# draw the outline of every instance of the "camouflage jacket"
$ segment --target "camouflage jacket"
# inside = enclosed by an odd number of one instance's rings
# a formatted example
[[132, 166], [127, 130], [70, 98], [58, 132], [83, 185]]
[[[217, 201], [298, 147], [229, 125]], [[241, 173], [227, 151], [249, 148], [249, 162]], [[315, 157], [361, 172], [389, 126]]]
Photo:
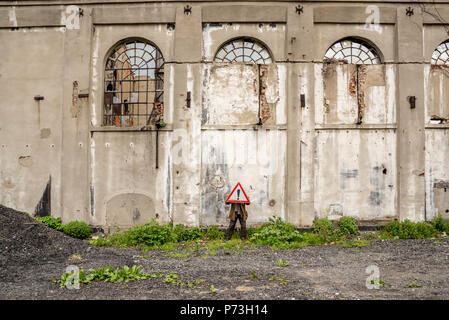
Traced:
[[241, 206], [242, 217], [244, 221], [246, 221], [248, 216], [248, 214], [247, 212], [244, 204], [232, 203], [229, 215], [230, 220], [233, 221], [236, 219], [236, 214], [235, 209], [236, 211], [236, 206], [239, 205]]

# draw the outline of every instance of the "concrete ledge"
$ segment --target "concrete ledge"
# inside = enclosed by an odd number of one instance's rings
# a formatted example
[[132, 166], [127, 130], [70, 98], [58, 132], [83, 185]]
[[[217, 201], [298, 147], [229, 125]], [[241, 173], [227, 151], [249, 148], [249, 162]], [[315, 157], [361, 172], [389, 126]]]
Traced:
[[[372, 13], [366, 13], [366, 6], [352, 7], [321, 6], [314, 9], [314, 23], [356, 23], [365, 24], [366, 22], [366, 18]], [[379, 7], [379, 19], [381, 24], [396, 24], [396, 8]]]
[[287, 129], [287, 125], [259, 125], [253, 124], [255, 125], [202, 125], [201, 130], [247, 130], [251, 129], [256, 130], [285, 130]]
[[158, 129], [153, 125], [146, 127], [142, 128], [136, 127], [112, 127], [107, 126], [99, 127], [92, 127], [90, 128], [90, 132], [136, 132], [157, 131], [173, 131], [173, 125], [168, 123], [165, 127]]
[[323, 125], [315, 125], [315, 130], [386, 130], [397, 129], [397, 125], [395, 124], [363, 124], [359, 125], [355, 124], [327, 124]]
[[426, 124], [425, 127], [425, 129], [449, 129], [449, 124]]
[[174, 23], [176, 19], [176, 7], [172, 6], [134, 6], [130, 7], [120, 6], [118, 7], [101, 7], [93, 9], [93, 24], [131, 24], [154, 23]]
[[206, 6], [202, 8], [202, 23], [215, 22], [254, 22], [258, 23], [269, 22], [286, 22], [287, 18], [287, 12], [285, 7], [267, 6], [253, 5], [255, 6], [247, 5], [229, 5], [225, 6]]
[[54, 27], [65, 26], [62, 22], [62, 17], [63, 9], [60, 7], [53, 7], [41, 8], [37, 7], [31, 8], [24, 7], [18, 8], [0, 9], [0, 28], [27, 27]]

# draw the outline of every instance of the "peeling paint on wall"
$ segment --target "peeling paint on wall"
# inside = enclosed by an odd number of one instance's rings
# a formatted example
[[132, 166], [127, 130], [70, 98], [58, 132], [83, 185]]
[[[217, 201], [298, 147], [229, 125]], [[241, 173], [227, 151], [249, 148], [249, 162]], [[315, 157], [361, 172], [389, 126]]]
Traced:
[[71, 110], [72, 118], [77, 118], [80, 112], [80, 110], [78, 102], [78, 82], [76, 81], [73, 82], [72, 101]]
[[[371, 220], [381, 219], [396, 216], [396, 175], [395, 171], [396, 157], [396, 136], [394, 130], [368, 130], [364, 131], [352, 130], [326, 130], [317, 132], [317, 153], [315, 159], [315, 207], [320, 218], [332, 215], [332, 206], [338, 204], [341, 209], [342, 215], [356, 217], [360, 219]], [[336, 181], [331, 185], [329, 181]]]

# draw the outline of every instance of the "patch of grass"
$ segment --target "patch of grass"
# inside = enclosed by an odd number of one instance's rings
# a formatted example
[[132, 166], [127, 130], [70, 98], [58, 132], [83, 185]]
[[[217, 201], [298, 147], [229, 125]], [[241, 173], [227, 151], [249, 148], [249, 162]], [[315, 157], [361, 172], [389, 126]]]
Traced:
[[148, 273], [149, 278], [160, 278], [164, 275], [161, 273], [154, 272], [149, 274]]
[[423, 286], [418, 283], [419, 282], [414, 281], [410, 283], [406, 286], [409, 288], [418, 288]]
[[178, 258], [187, 258], [191, 256], [193, 254], [190, 252], [177, 252], [175, 253], [171, 253], [164, 255], [165, 257]]
[[173, 284], [178, 284], [179, 280], [179, 275], [175, 272], [169, 272], [168, 276], [167, 274], [164, 280], [164, 283]]
[[241, 251], [241, 250], [254, 248], [254, 245], [250, 243], [243, 241], [239, 238], [235, 239], [232, 239], [228, 241], [217, 240], [206, 243], [204, 248], [208, 250], [236, 250]]
[[284, 267], [290, 266], [290, 263], [287, 261], [281, 258], [282, 259], [280, 259], [275, 263], [279, 266]]
[[206, 280], [200, 279], [196, 279], [198, 280], [190, 281], [186, 281], [181, 283], [181, 286], [186, 286], [190, 288], [192, 288], [204, 282]]
[[283, 285], [286, 285], [291, 281], [287, 279], [286, 276], [282, 276], [276, 277], [277, 276], [273, 276], [268, 279], [271, 281], [276, 281]]
[[211, 285], [209, 290], [209, 294], [215, 294], [216, 293], [216, 289], [215, 289], [214, 285]]
[[214, 256], [218, 254], [218, 251], [216, 250], [208, 250], [200, 257], [203, 259], [210, 257], [210, 256]]
[[160, 249], [159, 250], [168, 252], [175, 251], [178, 249], [178, 245], [177, 243], [169, 242], [170, 243], [165, 243], [160, 246], [156, 247], [156, 249]]
[[339, 242], [340, 246], [343, 247], [354, 247], [358, 248], [367, 246], [371, 246], [371, 242], [367, 240], [359, 240], [355, 239], [357, 240], [347, 240]]
[[254, 279], [258, 279], [258, 277], [255, 270], [253, 270], [252, 273], [252, 278]]
[[386, 283], [386, 281], [380, 278], [373, 278], [375, 279], [371, 279], [370, 283], [374, 285], [379, 285], [381, 287], [385, 285]]

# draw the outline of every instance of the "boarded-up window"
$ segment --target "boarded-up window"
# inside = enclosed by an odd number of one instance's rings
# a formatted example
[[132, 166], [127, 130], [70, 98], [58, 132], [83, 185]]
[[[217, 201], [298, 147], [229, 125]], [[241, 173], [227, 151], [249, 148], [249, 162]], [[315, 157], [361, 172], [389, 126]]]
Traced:
[[344, 39], [333, 44], [326, 53], [322, 70], [323, 84], [323, 120], [325, 124], [373, 124], [390, 123], [394, 121], [394, 91], [389, 89], [394, 83], [394, 72], [389, 66], [381, 65], [379, 56], [375, 50], [367, 44], [360, 41], [349, 39]]
[[449, 118], [449, 66], [443, 65], [430, 65], [429, 86], [429, 91], [427, 109], [427, 120], [434, 124], [447, 123]]

